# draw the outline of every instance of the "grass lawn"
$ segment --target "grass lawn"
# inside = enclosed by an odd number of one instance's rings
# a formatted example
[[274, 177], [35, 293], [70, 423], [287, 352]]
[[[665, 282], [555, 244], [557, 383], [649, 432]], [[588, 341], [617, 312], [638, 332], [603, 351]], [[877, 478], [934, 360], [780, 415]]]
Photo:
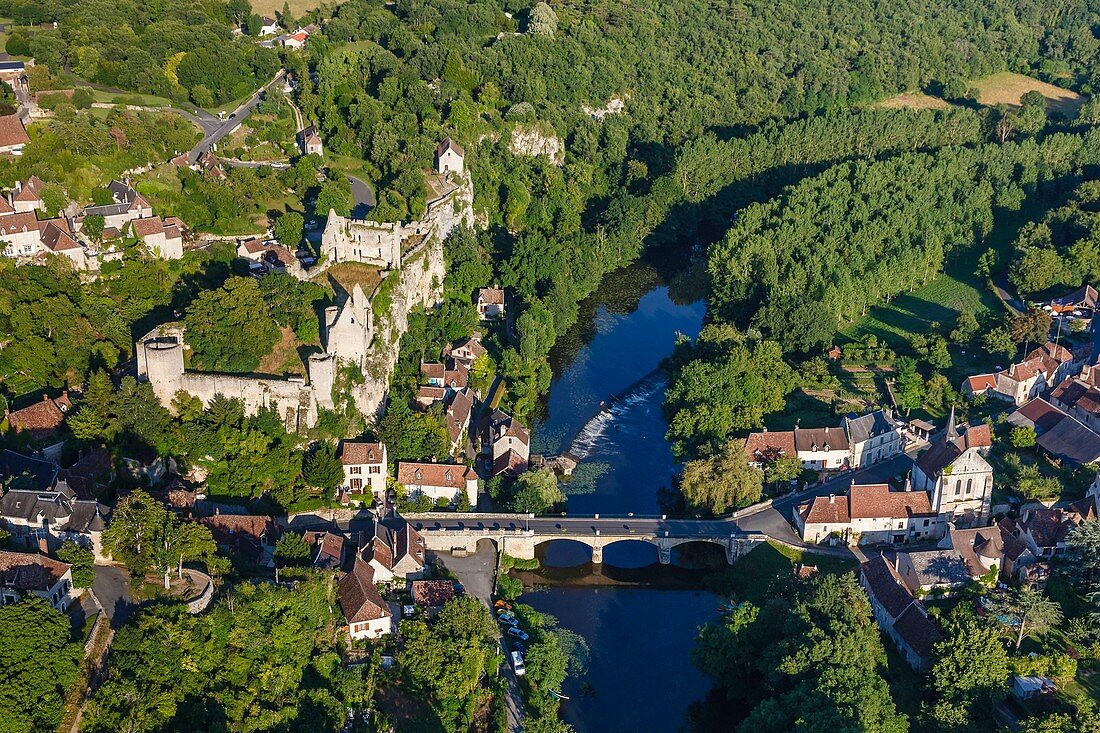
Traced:
[[283, 326], [280, 330], [280, 339], [274, 346], [271, 352], [262, 359], [258, 368], [258, 373], [276, 375], [290, 375], [305, 376], [305, 371], [299, 348], [306, 345], [302, 343], [291, 329]]
[[767, 417], [764, 422], [769, 430], [792, 430], [797, 422], [804, 427], [835, 424], [836, 420], [830, 400], [807, 393], [800, 388], [789, 394], [784, 411]]
[[[256, 13], [262, 16], [275, 17], [277, 13], [281, 13], [284, 5], [284, 0], [256, 0], [252, 5], [252, 12]], [[285, 0], [288, 2], [291, 15], [297, 18], [315, 9], [321, 4], [319, 0]]]
[[172, 106], [172, 102], [166, 98], [160, 97], [155, 95], [134, 93], [119, 94], [96, 89], [90, 89], [96, 103], [122, 104], [151, 107], [165, 107]]
[[380, 272], [377, 267], [363, 263], [351, 262], [342, 262], [334, 265], [324, 272], [313, 279], [316, 283], [330, 287], [333, 281], [344, 291], [350, 293], [356, 284], [360, 285], [364, 293], [369, 296], [381, 280]]
[[906, 92], [879, 101], [871, 105], [873, 108], [896, 109], [906, 108], [911, 109], [928, 109], [945, 110], [950, 109], [952, 105], [943, 99], [920, 92]]
[[1007, 72], [1002, 72], [971, 81], [970, 85], [979, 91], [978, 100], [981, 104], [992, 106], [1002, 104], [1010, 106], [1019, 106], [1021, 97], [1029, 91], [1037, 91], [1047, 98], [1048, 108], [1051, 112], [1059, 112], [1070, 118], [1075, 117], [1086, 98], [1074, 92], [1024, 75]]
[[340, 156], [332, 154], [326, 154], [326, 163], [328, 167], [341, 173], [365, 180], [372, 183], [375, 176], [370, 166], [366, 161], [350, 156]]
[[773, 579], [781, 576], [790, 575], [795, 564], [815, 565], [824, 573], [841, 573], [855, 570], [857, 563], [828, 556], [806, 553], [798, 549], [769, 542], [758, 546], [742, 558], [731, 568], [723, 574], [722, 587], [715, 592], [731, 595], [739, 601], [744, 600], [760, 606], [767, 599]]

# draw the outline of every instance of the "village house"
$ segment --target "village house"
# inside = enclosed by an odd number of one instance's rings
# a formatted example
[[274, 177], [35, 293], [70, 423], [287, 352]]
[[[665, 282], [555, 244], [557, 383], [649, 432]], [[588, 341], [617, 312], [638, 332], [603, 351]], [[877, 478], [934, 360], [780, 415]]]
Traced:
[[183, 234], [180, 228], [181, 223], [177, 218], [170, 222], [163, 220], [159, 217], [147, 217], [130, 221], [125, 228], [129, 235], [141, 240], [149, 252], [163, 259], [180, 259], [183, 255]]
[[464, 169], [464, 150], [448, 136], [437, 146], [436, 153], [436, 170], [438, 174], [443, 175], [454, 173], [459, 175], [463, 173]]
[[949, 521], [962, 528], [984, 525], [989, 515], [993, 484], [993, 469], [985, 459], [992, 445], [992, 436], [989, 426], [984, 424], [968, 427], [961, 431], [956, 427], [954, 410], [952, 406], [946, 429], [925, 452], [918, 457], [911, 472], [911, 483], [914, 490], [927, 492], [931, 497], [932, 509], [938, 514], [940, 531], [945, 531]]
[[[8, 59], [0, 62], [0, 82], [4, 83], [13, 89], [16, 93], [25, 95], [29, 93], [29, 89], [28, 80], [26, 74], [26, 62]], [[33, 59], [29, 63], [33, 66]]]
[[37, 596], [47, 601], [56, 609], [62, 612], [67, 611], [72, 602], [80, 595], [79, 591], [74, 592], [70, 565], [53, 559], [41, 554], [34, 554], [0, 551], [0, 606], [16, 603], [27, 595]]
[[424, 385], [419, 387], [416, 399], [417, 404], [423, 409], [429, 408], [437, 402], [441, 402], [447, 397], [447, 390], [442, 387]]
[[0, 115], [0, 155], [9, 155], [20, 156], [30, 140], [22, 121], [18, 114]]
[[34, 212], [11, 213], [0, 217], [0, 241], [4, 246], [4, 255], [8, 257], [30, 257], [38, 254], [42, 248], [41, 231], [40, 224]]
[[43, 181], [35, 175], [31, 175], [25, 183], [17, 182], [11, 196], [11, 202], [14, 212], [21, 213], [33, 211], [44, 208], [41, 196], [41, 192], [44, 185]]
[[451, 452], [455, 453], [461, 451], [467, 434], [474, 404], [474, 398], [473, 391], [467, 387], [455, 392], [449, 401], [444, 414], [444, 420], [450, 442]]
[[897, 568], [883, 557], [879, 556], [861, 564], [859, 578], [861, 586], [867, 591], [875, 620], [880, 629], [889, 638], [911, 667], [918, 671], [923, 671], [931, 661], [934, 645], [941, 636], [935, 624], [929, 617], [923, 605], [913, 594], [900, 577]]
[[901, 544], [928, 540], [937, 536], [937, 517], [931, 506], [928, 494], [922, 491], [892, 491], [887, 484], [852, 484], [847, 496], [821, 496], [796, 506], [794, 518], [802, 539], [807, 542], [818, 543], [832, 537], [842, 538], [847, 544]]
[[67, 414], [71, 407], [71, 402], [66, 390], [58, 398], [53, 398], [43, 395], [41, 400], [21, 409], [8, 412], [7, 417], [9, 425], [13, 431], [28, 434], [33, 440], [42, 440], [55, 434], [63, 425]]
[[66, 219], [60, 217], [39, 222], [40, 238], [40, 246], [47, 252], [51, 254], [62, 255], [70, 259], [76, 269], [89, 269], [90, 261], [84, 247], [72, 236], [72, 232]]
[[264, 36], [277, 34], [281, 29], [276, 19], [264, 15], [261, 20], [261, 25], [259, 31], [259, 36]]
[[210, 529], [216, 544], [224, 551], [232, 553], [250, 562], [268, 567], [274, 567], [274, 552], [275, 546], [282, 533], [277, 523], [269, 516], [226, 514], [219, 513], [208, 517], [200, 517], [196, 521]]
[[475, 304], [479, 317], [480, 321], [491, 321], [503, 318], [505, 311], [505, 293], [503, 289], [499, 288], [481, 288], [477, 291]]
[[411, 579], [420, 577], [424, 572], [426, 556], [426, 543], [422, 536], [407, 522], [399, 517], [393, 516], [380, 521], [374, 519], [370, 528], [359, 534], [360, 557], [370, 565], [376, 582], [388, 582], [394, 579]]
[[394, 632], [394, 619], [387, 604], [378, 592], [371, 567], [363, 558], [357, 556], [351, 572], [345, 574], [338, 583], [338, 596], [340, 605], [348, 625], [347, 629], [351, 639], [376, 639]]
[[388, 456], [385, 444], [380, 442], [352, 441], [344, 441], [341, 447], [340, 458], [344, 473], [343, 489], [353, 501], [358, 496], [371, 496], [374, 502], [381, 503], [385, 501], [388, 475]]
[[83, 218], [90, 216], [103, 216], [105, 230], [111, 228], [122, 231], [127, 223], [133, 220], [153, 216], [153, 210], [151, 204], [130, 186], [123, 182], [112, 180], [108, 186], [113, 202], [105, 205], [95, 205], [87, 207], [83, 210]]
[[802, 460], [805, 469], [824, 472], [842, 469], [849, 466], [850, 456], [849, 441], [843, 429], [838, 427], [810, 428], [802, 428], [796, 427], [793, 432], [796, 455]]
[[289, 49], [300, 49], [305, 46], [310, 36], [308, 32], [302, 29], [300, 29], [293, 33], [280, 36], [277, 40], [278, 44]]
[[445, 464], [401, 461], [398, 466], [397, 481], [405, 487], [410, 498], [424, 495], [435, 501], [445, 500], [454, 503], [458, 501], [460, 496], [464, 496], [472, 506], [477, 504], [478, 483], [477, 474], [470, 468], [461, 464]]
[[770, 431], [766, 430], [750, 433], [745, 440], [743, 447], [750, 465], [756, 468], [761, 468], [766, 464], [783, 457], [798, 457], [795, 448], [793, 431]]
[[459, 341], [449, 347], [447, 355], [454, 360], [463, 364], [469, 369], [478, 358], [488, 353], [476, 335]]
[[1006, 519], [992, 526], [968, 529], [956, 529], [952, 525], [938, 546], [942, 549], [955, 551], [963, 561], [971, 578], [976, 581], [993, 573], [993, 578], [1003, 583], [1019, 579], [1020, 571], [1036, 559], [1024, 542], [1013, 534], [1014, 524], [1011, 520]]
[[347, 541], [342, 536], [326, 531], [305, 531], [302, 536], [311, 549], [311, 566], [316, 569], [329, 570], [349, 570], [355, 556], [353, 549]]
[[1006, 369], [993, 373], [980, 374], [969, 377], [963, 382], [961, 391], [964, 396], [984, 394], [1020, 405], [1041, 394], [1073, 373], [1079, 366], [1070, 351], [1062, 346], [1049, 342], [1029, 353], [1024, 361], [1012, 364]]
[[[1100, 463], [1100, 435], [1087, 425], [1057, 406], [1040, 397], [1030, 401], [1012, 413], [1007, 420], [1012, 426], [1032, 428], [1035, 432], [1037, 447], [1059, 464], [1066, 463], [1077, 466]], [[1072, 400], [1071, 396], [1064, 391], [1060, 397], [1064, 400]], [[1086, 402], [1077, 410], [1087, 409], [1087, 397], [1082, 397]]]
[[314, 123], [297, 132], [296, 137], [299, 146], [303, 155], [312, 155], [323, 156], [323, 142]]
[[254, 237], [238, 243], [237, 256], [249, 263], [250, 274], [257, 276], [272, 272], [292, 274], [300, 279], [304, 277], [296, 257], [284, 246], [273, 240], [264, 240]]
[[1051, 313], [1073, 313], [1078, 310], [1089, 317], [1095, 311], [1100, 300], [1097, 290], [1090, 284], [1086, 284], [1060, 298], [1052, 300], [1050, 304]]
[[1100, 366], [1093, 364], [1084, 367], [1079, 375], [1065, 379], [1052, 390], [1049, 397], [1050, 403], [1069, 414], [1095, 432], [1100, 431]]
[[514, 417], [500, 410], [494, 410], [487, 421], [485, 434], [482, 439], [483, 452], [492, 462], [492, 475], [518, 475], [527, 470], [530, 459], [530, 432]]
[[894, 419], [889, 409], [872, 412], [855, 418], [845, 418], [843, 426], [848, 438], [850, 454], [850, 463], [853, 468], [860, 468], [891, 459], [903, 453], [905, 445], [900, 426]]
[[73, 541], [92, 550], [97, 559], [105, 559], [102, 544], [102, 533], [108, 525], [109, 508], [93, 500], [79, 499], [67, 482], [58, 480], [41, 489], [8, 489], [0, 500], [0, 524], [11, 533], [11, 541], [17, 545], [46, 552], [54, 551], [67, 541]]
[[1050, 508], [1033, 508], [1025, 509], [1019, 519], [1015, 521], [1012, 534], [1025, 544], [1035, 558], [1045, 561], [1063, 554], [1068, 545], [1068, 538], [1073, 529], [1085, 521], [1095, 521], [1097, 517], [1096, 503], [1090, 496], [1064, 507]]
[[950, 546], [946, 549], [939, 549], [911, 552], [900, 552], [897, 556], [896, 569], [898, 574], [909, 589], [918, 597], [932, 593], [948, 595], [964, 587], [974, 580], [962, 554]]

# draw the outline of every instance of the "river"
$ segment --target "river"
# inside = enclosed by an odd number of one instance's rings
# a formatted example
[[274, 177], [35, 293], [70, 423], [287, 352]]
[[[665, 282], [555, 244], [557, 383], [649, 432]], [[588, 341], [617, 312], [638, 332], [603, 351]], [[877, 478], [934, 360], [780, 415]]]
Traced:
[[[706, 307], [667, 280], [668, 264], [650, 259], [608, 275], [597, 294], [582, 303], [577, 326], [558, 342], [550, 357], [555, 376], [540, 419], [534, 425], [533, 451], [550, 454], [567, 451], [581, 459], [575, 479], [565, 486], [570, 514], [658, 514], [660, 488], [670, 486], [676, 465], [664, 437], [667, 426], [662, 410], [666, 382], [657, 365], [671, 353], [680, 334], [694, 339], [702, 325]], [[674, 552], [672, 566], [658, 566], [655, 547], [641, 543], [621, 543], [605, 548], [603, 567], [593, 567], [588, 547], [560, 540], [539, 547], [541, 577], [567, 586], [527, 592], [520, 599], [587, 639], [592, 657], [586, 675], [567, 680], [562, 691], [572, 699], [562, 702], [562, 717], [581, 733], [641, 733], [647, 731], [675, 731], [685, 725], [690, 705], [705, 698], [712, 685], [691, 665], [690, 652], [699, 626], [714, 617], [720, 600], [711, 593], [684, 588], [693, 584], [692, 562], [714, 563], [714, 556], [690, 557]], [[662, 588], [607, 586], [608, 582], [659, 584]], [[720, 549], [716, 561], [725, 565]]]

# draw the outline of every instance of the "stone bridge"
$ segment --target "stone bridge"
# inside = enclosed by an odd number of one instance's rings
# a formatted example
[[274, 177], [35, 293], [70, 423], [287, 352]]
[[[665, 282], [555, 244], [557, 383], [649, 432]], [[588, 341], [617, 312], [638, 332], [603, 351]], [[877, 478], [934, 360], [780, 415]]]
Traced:
[[431, 513], [411, 515], [406, 518], [425, 538], [428, 549], [438, 552], [445, 552], [460, 548], [468, 552], [475, 552], [479, 541], [484, 539], [493, 540], [498, 550], [518, 559], [533, 559], [538, 545], [555, 540], [565, 539], [585, 544], [591, 548], [593, 564], [603, 563], [603, 548], [615, 543], [626, 541], [641, 541], [657, 546], [660, 564], [671, 563], [671, 552], [674, 547], [697, 541], [722, 546], [728, 562], [733, 563], [757, 545], [767, 541], [767, 535], [740, 531], [732, 521], [720, 519], [705, 520], [667, 519], [663, 517], [581, 516], [542, 517], [526, 514]]

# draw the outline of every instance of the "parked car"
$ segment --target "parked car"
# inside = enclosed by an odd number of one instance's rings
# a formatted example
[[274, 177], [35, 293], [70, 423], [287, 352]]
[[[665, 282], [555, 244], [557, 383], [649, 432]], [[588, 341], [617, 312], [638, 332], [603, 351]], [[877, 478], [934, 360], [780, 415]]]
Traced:
[[525, 668], [524, 661], [521, 654], [517, 651], [513, 651], [510, 656], [515, 673], [517, 677], [521, 677], [525, 675]]
[[498, 622], [503, 625], [511, 627], [516, 627], [519, 625], [519, 621], [512, 617], [498, 617]]
[[525, 645], [519, 642], [515, 642], [513, 645], [513, 649], [521, 654], [527, 654], [527, 649]]
[[529, 635], [517, 627], [513, 626], [507, 630], [508, 634], [520, 640], [525, 642], [529, 640]]

